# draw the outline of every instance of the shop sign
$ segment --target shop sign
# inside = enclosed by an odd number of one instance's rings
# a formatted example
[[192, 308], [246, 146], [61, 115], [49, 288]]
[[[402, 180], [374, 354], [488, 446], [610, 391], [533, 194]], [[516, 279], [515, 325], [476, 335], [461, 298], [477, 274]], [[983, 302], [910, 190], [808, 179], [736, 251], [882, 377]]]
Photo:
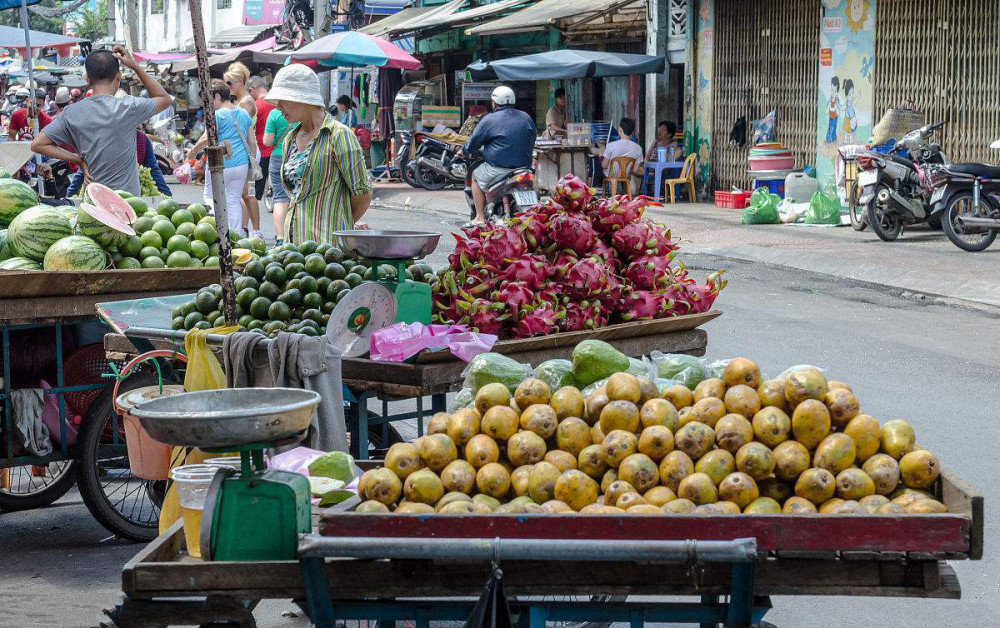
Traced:
[[493, 83], [473, 83], [467, 82], [463, 84], [463, 99], [466, 101], [490, 100], [493, 90], [498, 86]]
[[269, 24], [280, 24], [283, 22], [284, 0], [245, 0], [244, 7], [244, 23], [248, 25]]
[[832, 48], [826, 47], [820, 49], [820, 62], [821, 66], [826, 67], [831, 67], [832, 63], [833, 53]]

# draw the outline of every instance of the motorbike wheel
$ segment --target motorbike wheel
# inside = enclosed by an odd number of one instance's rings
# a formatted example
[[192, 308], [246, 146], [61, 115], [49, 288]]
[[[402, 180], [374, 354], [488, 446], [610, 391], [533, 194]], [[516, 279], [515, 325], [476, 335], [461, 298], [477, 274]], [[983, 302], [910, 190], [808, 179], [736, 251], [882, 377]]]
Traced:
[[409, 185], [420, 190], [422, 187], [415, 177], [414, 165], [412, 160], [405, 160], [400, 166], [400, 173], [403, 180]]
[[997, 236], [997, 231], [989, 228], [968, 228], [961, 224], [962, 214], [983, 217], [1000, 218], [1000, 212], [990, 206], [989, 202], [981, 198], [978, 205], [974, 204], [972, 192], [962, 192], [953, 197], [946, 210], [942, 222], [943, 228], [948, 238], [957, 246], [965, 251], [974, 252], [983, 251], [993, 243]]
[[858, 199], [862, 196], [863, 189], [855, 183], [851, 198], [849, 214], [852, 226], [855, 231], [864, 231], [867, 227], [867, 223], [865, 217], [866, 208], [858, 203]]
[[421, 187], [428, 190], [435, 191], [440, 190], [447, 186], [448, 182], [446, 178], [434, 172], [428, 168], [424, 168], [418, 164], [414, 164], [415, 177]]
[[872, 228], [875, 233], [881, 240], [889, 242], [896, 240], [902, 232], [903, 224], [899, 216], [889, 208], [887, 203], [880, 203], [878, 200], [879, 191], [887, 186], [880, 185], [876, 190], [875, 195], [868, 204], [866, 217], [868, 223]]

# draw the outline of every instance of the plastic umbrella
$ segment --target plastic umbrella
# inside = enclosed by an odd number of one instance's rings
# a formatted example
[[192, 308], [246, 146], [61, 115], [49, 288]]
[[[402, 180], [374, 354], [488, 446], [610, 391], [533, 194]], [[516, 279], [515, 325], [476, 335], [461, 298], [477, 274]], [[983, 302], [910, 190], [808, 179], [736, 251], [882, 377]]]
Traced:
[[406, 69], [420, 68], [421, 62], [390, 42], [354, 31], [346, 31], [325, 36], [310, 43], [291, 55], [290, 59], [294, 61], [315, 60], [328, 67], [355, 67], [370, 66]]

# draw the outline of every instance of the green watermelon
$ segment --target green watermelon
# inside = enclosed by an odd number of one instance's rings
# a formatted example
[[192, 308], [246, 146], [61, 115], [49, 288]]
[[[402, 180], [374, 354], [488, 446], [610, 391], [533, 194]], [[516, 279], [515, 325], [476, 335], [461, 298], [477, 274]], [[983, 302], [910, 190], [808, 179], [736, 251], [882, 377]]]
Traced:
[[59, 210], [44, 206], [36, 206], [21, 212], [11, 223], [8, 229], [7, 235], [11, 251], [16, 255], [38, 261], [42, 261], [49, 246], [58, 240], [72, 234], [72, 230], [69, 219]]
[[4, 168], [0, 168], [0, 178], [10, 178], [11, 176], [9, 172], [5, 169]]
[[135, 232], [133, 228], [119, 216], [89, 203], [81, 203], [80, 209], [77, 216], [76, 230], [78, 234], [91, 238], [105, 248], [116, 246], [128, 241], [129, 237], [134, 236]]
[[35, 191], [28, 185], [18, 180], [9, 178], [0, 178], [0, 227], [7, 227], [13, 220], [21, 212], [38, 204], [38, 197]]
[[7, 229], [0, 229], [0, 261], [2, 261], [13, 257], [13, 253], [11, 252], [9, 247], [7, 243]]
[[21, 257], [13, 257], [4, 261], [0, 262], [0, 271], [7, 270], [42, 270], [41, 265], [35, 261]]
[[76, 271], [103, 270], [107, 265], [107, 257], [105, 252], [98, 243], [86, 236], [69, 236], [61, 239], [50, 246], [44, 257], [43, 266], [45, 271], [58, 270], [72, 270]]

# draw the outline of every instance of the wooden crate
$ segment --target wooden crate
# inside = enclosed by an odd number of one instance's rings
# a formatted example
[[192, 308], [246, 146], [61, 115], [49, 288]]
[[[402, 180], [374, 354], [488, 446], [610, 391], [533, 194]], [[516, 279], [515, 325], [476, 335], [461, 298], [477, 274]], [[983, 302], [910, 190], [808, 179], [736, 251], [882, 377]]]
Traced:
[[956, 476], [945, 472], [940, 482], [938, 495], [951, 511], [946, 514], [922, 515], [733, 515], [726, 516], [676, 515], [665, 517], [586, 515], [566, 517], [528, 516], [442, 515], [421, 517], [387, 514], [361, 514], [330, 509], [321, 513], [319, 527], [321, 535], [336, 536], [439, 538], [506, 538], [696, 540], [726, 540], [741, 537], [755, 537], [760, 550], [781, 557], [837, 557], [844, 553], [853, 558], [878, 558], [882, 553], [891, 558], [906, 556], [923, 560], [981, 558], [983, 546], [983, 499], [981, 494]]
[[67, 322], [96, 318], [96, 303], [114, 300], [124, 300], [189, 293], [220, 280], [219, 268], [194, 268], [190, 269], [153, 269], [86, 271], [11, 271], [0, 273], [0, 322], [7, 324], [54, 322]]

